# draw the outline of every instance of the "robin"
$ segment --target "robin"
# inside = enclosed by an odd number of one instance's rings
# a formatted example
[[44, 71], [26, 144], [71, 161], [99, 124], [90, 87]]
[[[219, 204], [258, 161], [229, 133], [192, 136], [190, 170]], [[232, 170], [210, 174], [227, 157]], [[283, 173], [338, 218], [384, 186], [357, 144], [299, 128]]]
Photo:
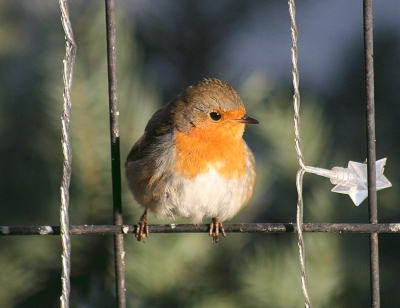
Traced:
[[138, 203], [145, 208], [137, 226], [135, 235], [138, 241], [148, 236], [147, 211], [154, 212], [158, 218], [173, 218], [177, 217], [189, 219], [192, 223], [199, 224], [205, 216], [212, 218], [209, 233], [215, 243], [219, 241], [219, 233], [226, 236], [222, 222], [235, 216], [248, 202], [252, 196], [256, 177], [254, 156], [242, 138], [246, 124], [259, 124], [257, 120], [247, 116], [244, 105], [236, 91], [229, 84], [217, 79], [205, 79], [192, 85], [155, 113], [149, 121], [141, 138], [133, 146], [126, 160], [126, 175], [130, 190]]

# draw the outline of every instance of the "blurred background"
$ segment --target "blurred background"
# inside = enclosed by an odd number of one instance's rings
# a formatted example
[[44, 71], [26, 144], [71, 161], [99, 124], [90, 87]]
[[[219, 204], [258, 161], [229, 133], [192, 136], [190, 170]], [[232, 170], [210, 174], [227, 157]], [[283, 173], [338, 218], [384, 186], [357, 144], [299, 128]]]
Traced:
[[[122, 162], [154, 112], [193, 82], [206, 77], [219, 78], [231, 84], [240, 93], [249, 114], [260, 121], [260, 125], [248, 127], [244, 137], [256, 155], [258, 177], [256, 191], [250, 204], [232, 222], [295, 222], [296, 202], [295, 174], [298, 168], [294, 144], [292, 94], [290, 19], [286, 1], [244, 0], [194, 1], [174, 0], [116, 1]], [[0, 1], [0, 225], [59, 225], [59, 192], [62, 170], [61, 132], [62, 88], [62, 62], [65, 52], [58, 2], [49, 0]], [[125, 236], [127, 304], [131, 307], [303, 307], [296, 234], [229, 234], [215, 246], [206, 234], [154, 235], [143, 244], [136, 241], [133, 236]], [[366, 157], [366, 144], [362, 17], [362, 2], [354, 0], [324, 1], [297, 2], [301, 104], [301, 137], [306, 164], [329, 169], [335, 166], [346, 167], [349, 160], [363, 162]], [[112, 224], [112, 213], [104, 3], [100, 1], [70, 1], [70, 15], [78, 48], [74, 74], [72, 120], [73, 175], [71, 185], [70, 224]], [[397, 189], [400, 178], [400, 61], [400, 2], [388, 0], [375, 0], [374, 5], [374, 40], [377, 159], [388, 157], [385, 174], [394, 187], [378, 192], [379, 222], [400, 222], [399, 196]], [[310, 296], [314, 307], [370, 307], [369, 270], [369, 242], [367, 234], [305, 234]], [[58, 236], [5, 236], [0, 238], [0, 307], [58, 307], [61, 290], [61, 242]], [[112, 236], [72, 236], [71, 307], [115, 307], [115, 302]], [[367, 201], [356, 208], [348, 196], [331, 193], [330, 180], [307, 174], [304, 179], [305, 222], [368, 222]], [[381, 307], [399, 307], [400, 237], [396, 234], [379, 235], [381, 298]], [[123, 178], [124, 223], [135, 224], [142, 211], [133, 200]], [[158, 220], [150, 214], [150, 223], [170, 223]]]

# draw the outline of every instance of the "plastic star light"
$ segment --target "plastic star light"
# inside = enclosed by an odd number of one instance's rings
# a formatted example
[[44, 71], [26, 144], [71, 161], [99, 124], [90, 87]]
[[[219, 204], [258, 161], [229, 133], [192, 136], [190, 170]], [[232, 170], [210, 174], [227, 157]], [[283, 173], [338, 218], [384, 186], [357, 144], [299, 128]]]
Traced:
[[[337, 184], [332, 190], [332, 192], [348, 194], [357, 207], [368, 195], [367, 170], [367, 164], [349, 161], [348, 168], [335, 167], [331, 170], [307, 166], [305, 171], [330, 178], [332, 184]], [[393, 186], [383, 174], [386, 158], [376, 161], [376, 190], [380, 190], [386, 188]]]

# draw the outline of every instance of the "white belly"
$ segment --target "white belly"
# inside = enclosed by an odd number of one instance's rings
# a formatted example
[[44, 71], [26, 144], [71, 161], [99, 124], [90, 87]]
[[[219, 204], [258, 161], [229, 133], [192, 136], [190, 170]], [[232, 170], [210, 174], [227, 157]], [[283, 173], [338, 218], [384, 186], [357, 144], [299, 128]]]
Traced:
[[226, 178], [219, 175], [213, 168], [208, 173], [199, 175], [192, 179], [173, 176], [165, 187], [165, 194], [157, 204], [153, 204], [150, 208], [159, 218], [173, 218], [178, 217], [190, 219], [194, 223], [200, 223], [203, 217], [219, 218], [222, 221], [232, 218], [244, 205], [248, 198], [248, 194], [252, 192], [252, 186], [249, 182], [247, 177], [227, 180]]

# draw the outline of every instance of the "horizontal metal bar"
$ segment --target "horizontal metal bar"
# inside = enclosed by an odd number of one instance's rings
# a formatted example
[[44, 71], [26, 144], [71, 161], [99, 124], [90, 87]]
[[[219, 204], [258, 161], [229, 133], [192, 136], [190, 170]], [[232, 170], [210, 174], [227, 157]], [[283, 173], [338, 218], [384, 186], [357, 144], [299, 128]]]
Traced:
[[[400, 223], [361, 224], [355, 223], [303, 223], [303, 232], [347, 233], [400, 233]], [[244, 223], [240, 224], [224, 224], [225, 232], [230, 233], [290, 233], [297, 232], [297, 227], [295, 223]], [[114, 225], [70, 225], [70, 235], [81, 235], [96, 234], [100, 235], [113, 234], [123, 234], [134, 233], [137, 225], [124, 225], [120, 226]], [[0, 235], [60, 235], [60, 226], [0, 226]], [[209, 225], [205, 224], [198, 225], [188, 224], [168, 224], [164, 225], [149, 225], [149, 233], [205, 233], [209, 231]]]

